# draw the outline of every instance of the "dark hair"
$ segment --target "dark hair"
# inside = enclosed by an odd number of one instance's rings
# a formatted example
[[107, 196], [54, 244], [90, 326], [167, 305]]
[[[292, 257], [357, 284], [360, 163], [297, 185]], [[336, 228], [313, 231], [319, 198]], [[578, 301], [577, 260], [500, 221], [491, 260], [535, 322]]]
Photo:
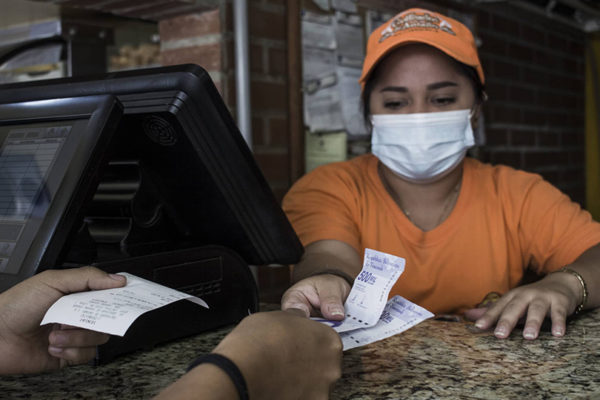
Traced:
[[[374, 86], [378, 76], [379, 68], [382, 63], [381, 60], [371, 72], [366, 81], [361, 95], [361, 99], [364, 121], [368, 131], [372, 129], [370, 119], [371, 114], [370, 109], [370, 97]], [[480, 104], [484, 102], [487, 97], [484, 86], [475, 68], [458, 61], [453, 58], [448, 56], [458, 67], [460, 72], [470, 80], [473, 86], [477, 103]]]

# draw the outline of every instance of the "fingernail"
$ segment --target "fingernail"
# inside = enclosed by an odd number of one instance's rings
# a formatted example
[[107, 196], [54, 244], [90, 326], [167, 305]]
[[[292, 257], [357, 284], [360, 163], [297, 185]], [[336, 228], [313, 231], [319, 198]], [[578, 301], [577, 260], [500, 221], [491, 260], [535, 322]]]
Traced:
[[344, 316], [344, 313], [343, 309], [338, 306], [330, 306], [329, 309], [330, 314], [334, 316]]
[[553, 333], [554, 336], [563, 336], [564, 334], [564, 330], [561, 328], [555, 328], [552, 333]]
[[67, 340], [65, 336], [57, 330], [52, 332], [49, 339], [53, 345], [61, 345], [65, 344], [66, 340]]
[[109, 274], [108, 276], [112, 279], [116, 280], [120, 282], [122, 282], [127, 279], [126, 278], [125, 276], [116, 274]]
[[49, 346], [48, 349], [49, 353], [56, 355], [61, 355], [64, 349], [59, 347], [51, 346]]
[[476, 321], [475, 323], [475, 327], [480, 328], [478, 329], [483, 329], [484, 325], [484, 322], [482, 321]]
[[529, 339], [535, 339], [536, 337], [536, 335], [534, 331], [529, 329], [525, 329], [523, 334], [524, 338]]
[[500, 336], [502, 337], [506, 336], [507, 331], [506, 330], [504, 327], [497, 327], [494, 332], [494, 333], [496, 336]]

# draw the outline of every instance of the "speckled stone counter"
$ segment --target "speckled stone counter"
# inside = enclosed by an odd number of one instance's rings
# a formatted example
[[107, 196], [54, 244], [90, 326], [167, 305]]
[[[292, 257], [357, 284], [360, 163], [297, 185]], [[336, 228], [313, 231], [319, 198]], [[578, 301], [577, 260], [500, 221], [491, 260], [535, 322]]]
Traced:
[[[536, 341], [526, 341], [521, 338], [519, 330], [506, 340], [498, 340], [489, 332], [476, 332], [470, 323], [428, 320], [400, 335], [360, 348], [346, 352], [344, 356], [343, 376], [334, 389], [330, 399], [491, 399], [555, 399], [600, 398], [600, 309], [585, 314], [569, 323], [567, 337], [557, 339], [544, 331]], [[71, 367], [54, 373], [30, 376], [18, 376], [0, 377], [0, 398], [13, 399], [148, 399], [183, 373], [187, 365], [198, 353], [210, 351], [231, 328], [226, 328], [158, 347], [153, 350], [124, 356], [106, 365], [96, 367], [86, 366]]]

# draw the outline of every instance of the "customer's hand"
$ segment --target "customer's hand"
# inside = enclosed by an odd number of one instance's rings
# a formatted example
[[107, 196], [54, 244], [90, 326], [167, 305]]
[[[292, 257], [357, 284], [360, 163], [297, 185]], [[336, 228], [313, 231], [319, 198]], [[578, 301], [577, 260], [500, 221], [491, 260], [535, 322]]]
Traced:
[[[303, 317], [297, 309], [286, 312], [281, 311], [256, 313], [245, 318], [213, 351], [230, 359], [238, 366], [246, 382], [250, 399], [311, 400], [327, 399], [333, 384], [341, 375], [342, 344], [338, 334], [330, 327]], [[195, 399], [234, 399], [239, 398], [231, 380], [222, 370], [212, 364], [200, 364], [161, 393], [156, 399], [180, 400]]]
[[76, 292], [121, 287], [126, 284], [126, 278], [118, 275], [111, 275], [92, 267], [61, 270], [47, 270], [28, 279], [0, 294], [0, 368], [0, 374], [19, 373], [32, 373], [53, 370], [69, 365], [87, 362], [95, 356], [96, 346], [108, 341], [109, 335], [88, 330], [55, 324], [40, 326], [43, 317], [51, 305], [64, 295]]
[[345, 314], [343, 305], [350, 292], [351, 288], [346, 280], [336, 275], [327, 274], [313, 276], [302, 280], [290, 287], [284, 294], [282, 298], [281, 305], [282, 310], [293, 309], [298, 309], [302, 311], [305, 316], [321, 316], [327, 319], [334, 320], [343, 320]]

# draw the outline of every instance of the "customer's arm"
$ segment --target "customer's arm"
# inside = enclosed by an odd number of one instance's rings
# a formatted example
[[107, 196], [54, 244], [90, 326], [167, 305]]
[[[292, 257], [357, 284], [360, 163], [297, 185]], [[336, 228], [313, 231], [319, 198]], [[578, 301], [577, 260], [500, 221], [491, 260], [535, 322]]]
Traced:
[[[332, 385], [341, 375], [341, 365], [342, 345], [338, 334], [329, 327], [290, 312], [271, 312], [257, 313], [245, 318], [213, 351], [230, 359], [239, 369], [245, 379], [250, 399], [327, 399]], [[212, 364], [200, 364], [157, 396], [157, 400], [168, 399], [182, 400], [189, 399], [238, 399], [238, 393], [229, 376], [220, 368]]]
[[51, 305], [62, 296], [71, 293], [91, 290], [106, 289], [124, 286], [127, 278], [117, 275], [110, 275], [92, 266], [74, 269], [45, 271], [20, 283], [0, 294], [0, 374], [23, 373], [32, 373], [53, 370], [69, 365], [87, 362], [95, 356], [96, 346], [108, 341], [109, 335], [92, 331], [53, 324], [40, 326], [43, 317]]
[[292, 280], [296, 283], [285, 292], [282, 298], [282, 309], [296, 308], [304, 311], [306, 316], [322, 316], [329, 319], [341, 320], [344, 316], [344, 309], [343, 305], [350, 291], [353, 281], [362, 268], [362, 262], [356, 250], [348, 244], [337, 240], [321, 240], [306, 246], [305, 253], [301, 261], [295, 266]]

